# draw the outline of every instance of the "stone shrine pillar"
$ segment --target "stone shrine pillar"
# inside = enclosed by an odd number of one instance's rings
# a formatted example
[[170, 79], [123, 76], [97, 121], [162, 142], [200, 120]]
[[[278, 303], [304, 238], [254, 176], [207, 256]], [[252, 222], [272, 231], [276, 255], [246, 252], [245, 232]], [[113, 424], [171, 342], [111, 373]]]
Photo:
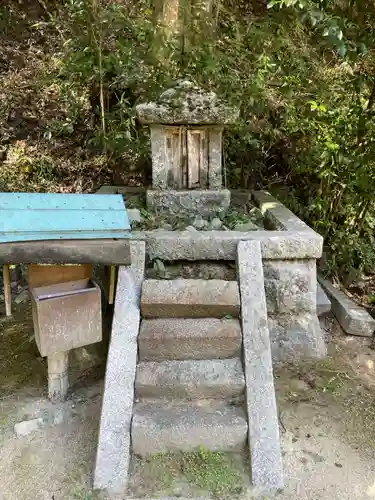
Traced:
[[205, 215], [225, 212], [230, 204], [230, 192], [223, 187], [222, 137], [224, 126], [238, 120], [239, 111], [229, 107], [221, 102], [215, 93], [205, 91], [188, 81], [179, 81], [176, 86], [163, 92], [157, 101], [138, 105], [136, 109], [139, 121], [150, 126], [152, 155], [152, 189], [147, 192], [147, 205], [153, 210], [172, 215], [179, 215], [184, 213]]

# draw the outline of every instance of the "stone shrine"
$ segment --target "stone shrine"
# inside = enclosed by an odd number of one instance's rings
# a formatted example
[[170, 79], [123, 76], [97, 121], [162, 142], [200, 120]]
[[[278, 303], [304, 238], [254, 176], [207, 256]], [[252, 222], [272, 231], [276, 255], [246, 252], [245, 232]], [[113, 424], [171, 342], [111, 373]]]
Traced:
[[238, 118], [239, 111], [222, 103], [214, 92], [206, 92], [189, 81], [180, 81], [175, 86], [162, 93], [157, 101], [138, 105], [136, 109], [139, 120], [150, 127], [152, 158], [152, 189], [147, 192], [147, 206], [153, 210], [174, 215], [178, 210], [202, 214], [223, 213], [230, 205], [230, 192], [224, 186], [224, 180], [222, 154], [222, 137], [224, 126], [235, 122]]

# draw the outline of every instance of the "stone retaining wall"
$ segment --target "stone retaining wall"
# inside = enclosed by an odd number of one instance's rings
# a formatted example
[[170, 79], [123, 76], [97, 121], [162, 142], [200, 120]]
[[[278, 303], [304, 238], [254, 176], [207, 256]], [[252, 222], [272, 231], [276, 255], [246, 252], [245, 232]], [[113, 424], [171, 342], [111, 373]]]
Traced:
[[274, 360], [282, 360], [299, 356], [323, 357], [326, 353], [326, 349], [316, 312], [317, 307], [316, 298], [317, 289], [316, 260], [322, 256], [323, 238], [315, 232], [283, 205], [266, 192], [255, 192], [252, 199], [262, 212], [270, 227], [270, 231], [251, 231], [247, 232], [233, 231], [163, 231], [133, 232], [133, 238], [145, 241], [149, 260], [157, 259], [169, 261], [182, 260], [194, 261], [199, 260], [236, 260], [238, 242], [246, 240], [256, 240], [260, 242], [262, 255], [269, 327]]

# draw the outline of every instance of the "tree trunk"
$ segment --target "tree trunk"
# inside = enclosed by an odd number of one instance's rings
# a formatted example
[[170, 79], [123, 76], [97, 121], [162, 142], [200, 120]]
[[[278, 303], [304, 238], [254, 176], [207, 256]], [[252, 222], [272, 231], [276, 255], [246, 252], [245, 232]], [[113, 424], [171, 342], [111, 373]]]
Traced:
[[154, 23], [155, 27], [154, 38], [153, 51], [155, 59], [161, 64], [166, 67], [169, 67], [172, 57], [171, 46], [166, 42], [178, 36], [180, 28], [180, 21], [179, 17], [180, 7], [180, 0], [154, 0], [153, 8], [154, 14]]
[[180, 0], [158, 0], [155, 5], [157, 10], [156, 15], [158, 24], [161, 28], [165, 36], [168, 38], [177, 34], [179, 30], [179, 24]]

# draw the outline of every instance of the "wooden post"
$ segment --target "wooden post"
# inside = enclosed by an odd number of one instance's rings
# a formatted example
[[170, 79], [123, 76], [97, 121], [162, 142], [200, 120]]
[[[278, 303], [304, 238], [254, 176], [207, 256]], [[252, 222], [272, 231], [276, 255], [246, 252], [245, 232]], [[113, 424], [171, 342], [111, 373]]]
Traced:
[[113, 266], [110, 266], [109, 288], [108, 302], [111, 306], [114, 302], [115, 295], [116, 281], [116, 266], [112, 265]]
[[8, 265], [3, 265], [3, 273], [4, 291], [5, 307], [6, 311], [6, 315], [7, 317], [11, 316], [11, 285], [10, 274], [10, 270]]
[[68, 351], [48, 356], [48, 386], [49, 398], [53, 401], [62, 401], [66, 399], [67, 393], [69, 387], [68, 374]]

